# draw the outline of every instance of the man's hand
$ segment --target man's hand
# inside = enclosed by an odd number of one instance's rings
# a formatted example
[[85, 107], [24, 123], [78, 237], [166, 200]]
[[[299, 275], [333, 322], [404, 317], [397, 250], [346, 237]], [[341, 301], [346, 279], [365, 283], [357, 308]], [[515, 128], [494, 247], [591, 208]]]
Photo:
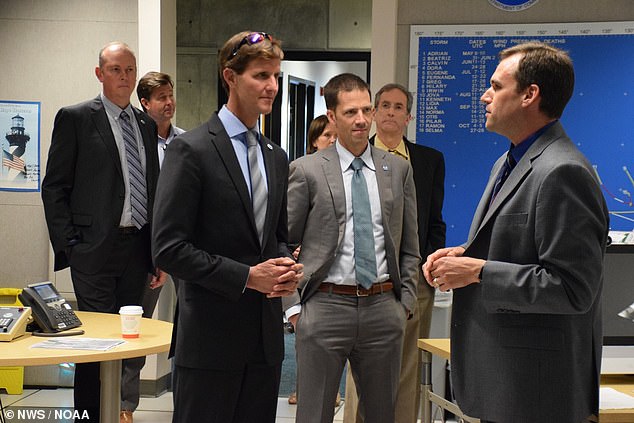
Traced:
[[249, 274], [246, 287], [267, 294], [267, 298], [290, 296], [296, 291], [297, 285], [303, 276], [303, 265], [296, 262], [290, 258], [285, 257], [271, 259], [250, 268]]
[[289, 317], [288, 320], [293, 326], [295, 333], [297, 332], [297, 322], [299, 317], [299, 313], [298, 313]]
[[156, 268], [154, 274], [153, 272], [149, 287], [152, 289], [155, 289], [164, 285], [167, 279], [167, 273], [163, 271], [158, 268]]
[[442, 257], [451, 256], [457, 257], [461, 256], [464, 252], [464, 248], [460, 247], [449, 247], [437, 250], [428, 256], [425, 262], [422, 267], [423, 274], [426, 280], [429, 284], [433, 286], [433, 277], [430, 270], [432, 269], [436, 260]]
[[293, 252], [292, 254], [295, 260], [298, 260], [299, 254], [300, 254], [301, 246], [298, 246]]
[[485, 260], [462, 256], [465, 250], [461, 247], [452, 247], [438, 250], [429, 255], [422, 269], [425, 278], [428, 284], [444, 292], [449, 290], [463, 287], [473, 283], [479, 282], [478, 276], [486, 261]]

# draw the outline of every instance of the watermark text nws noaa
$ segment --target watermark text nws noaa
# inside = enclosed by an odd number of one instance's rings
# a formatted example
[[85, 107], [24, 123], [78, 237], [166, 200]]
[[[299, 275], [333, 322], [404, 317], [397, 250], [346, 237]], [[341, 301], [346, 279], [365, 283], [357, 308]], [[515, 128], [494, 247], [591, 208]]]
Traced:
[[81, 411], [70, 408], [43, 408], [21, 407], [4, 408], [4, 416], [7, 422], [32, 422], [55, 423], [67, 422], [75, 420], [83, 420], [90, 422], [90, 416], [86, 410]]

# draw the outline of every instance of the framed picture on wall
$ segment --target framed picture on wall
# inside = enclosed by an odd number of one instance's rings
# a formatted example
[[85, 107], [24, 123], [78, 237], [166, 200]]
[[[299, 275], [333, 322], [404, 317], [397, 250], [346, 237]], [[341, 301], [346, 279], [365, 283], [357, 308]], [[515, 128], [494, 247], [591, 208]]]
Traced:
[[40, 102], [8, 101], [0, 100], [0, 127], [2, 158], [2, 164], [0, 168], [0, 190], [9, 191], [40, 191]]

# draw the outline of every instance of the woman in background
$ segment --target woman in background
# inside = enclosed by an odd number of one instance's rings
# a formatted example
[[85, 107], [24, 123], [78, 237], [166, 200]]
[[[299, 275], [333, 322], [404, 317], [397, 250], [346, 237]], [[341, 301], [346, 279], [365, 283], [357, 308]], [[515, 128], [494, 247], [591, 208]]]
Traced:
[[311, 154], [317, 151], [330, 146], [336, 141], [336, 130], [334, 125], [328, 121], [327, 115], [320, 115], [313, 119], [308, 129], [307, 148], [306, 147], [307, 154]]

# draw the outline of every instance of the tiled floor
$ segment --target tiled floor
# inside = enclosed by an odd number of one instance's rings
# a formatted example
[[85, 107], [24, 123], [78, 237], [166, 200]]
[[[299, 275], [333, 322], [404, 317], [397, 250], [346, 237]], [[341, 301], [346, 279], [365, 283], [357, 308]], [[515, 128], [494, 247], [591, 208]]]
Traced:
[[[68, 388], [32, 390], [25, 389], [21, 395], [12, 395], [0, 394], [0, 398], [5, 409], [15, 407], [70, 408], [73, 404], [73, 390]], [[157, 398], [141, 398], [139, 406], [134, 415], [134, 423], [170, 423], [172, 415], [172, 393], [169, 392]], [[279, 397], [276, 423], [294, 423], [296, 405], [289, 405], [286, 397]], [[343, 401], [336, 411], [334, 422], [343, 422]], [[52, 420], [51, 422], [60, 423], [64, 420]]]
[[[0, 394], [0, 398], [5, 410], [16, 410], [16, 407], [27, 407], [35, 410], [48, 409], [70, 409], [73, 404], [73, 388], [58, 388], [56, 389], [43, 389], [39, 390], [25, 389], [21, 395], [12, 395]], [[139, 406], [134, 415], [134, 423], [171, 423], [173, 405], [172, 393], [168, 392], [157, 398], [141, 398]], [[276, 423], [294, 423], [296, 406], [289, 405], [286, 397], [279, 397], [278, 403]], [[336, 411], [333, 423], [343, 422], [344, 400]], [[62, 423], [72, 423], [73, 420], [47, 419], [38, 418], [33, 420], [39, 422]], [[8, 419], [7, 423], [28, 421]]]

